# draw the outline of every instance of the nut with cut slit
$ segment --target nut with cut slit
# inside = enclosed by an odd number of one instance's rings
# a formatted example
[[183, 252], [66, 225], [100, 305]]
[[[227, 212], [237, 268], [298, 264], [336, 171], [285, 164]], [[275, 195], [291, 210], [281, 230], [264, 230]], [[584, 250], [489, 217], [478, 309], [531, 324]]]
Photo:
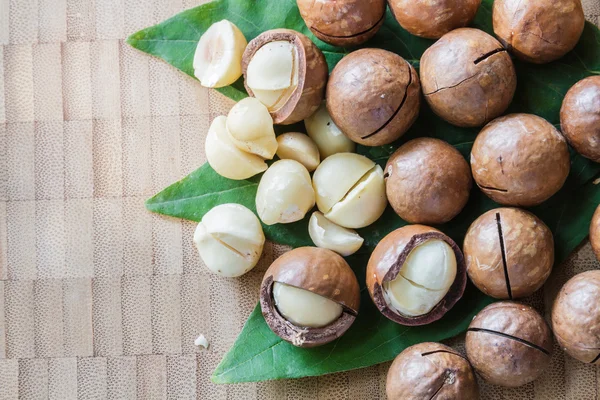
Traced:
[[419, 114], [420, 98], [420, 85], [418, 76], [414, 68], [399, 55], [385, 50], [368, 48], [353, 52], [343, 58], [333, 70], [327, 86], [327, 108], [335, 124], [354, 142], [369, 146], [377, 146], [390, 143], [398, 139], [413, 125]]
[[246, 47], [247, 42], [243, 34], [236, 25], [227, 20], [222, 20], [211, 25], [207, 31], [201, 36], [196, 49], [193, 62], [194, 74], [204, 87], [218, 88], [231, 85], [241, 77], [242, 73], [242, 56]]
[[414, 35], [431, 39], [437, 39], [449, 32], [455, 29], [464, 27], [468, 25], [473, 21], [481, 3], [481, 0], [439, 0], [435, 1], [427, 0], [389, 0], [390, 9], [400, 25], [409, 32]]
[[319, 149], [320, 155], [322, 160], [334, 154], [346, 152], [353, 153], [356, 146], [335, 124], [328, 112], [325, 101], [324, 101], [317, 111], [312, 115], [305, 119], [304, 123], [309, 137], [313, 139]]
[[497, 119], [486, 125], [477, 137], [471, 151], [471, 167], [474, 180], [482, 191], [493, 200], [504, 205], [528, 207], [540, 204], [548, 199], [561, 189], [569, 174], [570, 168], [570, 157], [567, 142], [557, 129], [543, 118], [530, 114], [512, 114]]
[[441, 224], [449, 221], [459, 214], [467, 203], [472, 185], [471, 171], [467, 162], [457, 149], [442, 140], [431, 138], [419, 138], [410, 141], [398, 148], [389, 159], [385, 169], [386, 193], [389, 202], [399, 216], [409, 223], [432, 224]]
[[465, 357], [452, 348], [439, 343], [425, 342], [407, 348], [395, 358], [387, 374], [386, 393], [389, 400], [455, 399], [468, 400], [479, 400], [479, 389], [471, 366]]
[[331, 342], [344, 334], [353, 323], [358, 313], [360, 301], [359, 285], [353, 271], [341, 256], [330, 250], [313, 247], [301, 247], [288, 252], [276, 259], [265, 273], [260, 290], [260, 302], [262, 313], [268, 325], [273, 332], [286, 341], [298, 347], [315, 347]]
[[550, 229], [536, 216], [526, 211], [514, 208], [499, 208], [488, 211], [472, 223], [465, 237], [463, 249], [468, 275], [473, 283], [485, 294], [500, 299], [514, 299], [528, 296], [540, 289], [550, 275], [554, 261], [554, 241]]
[[242, 205], [236, 204], [223, 204], [213, 208], [203, 216], [195, 231], [193, 239], [201, 258], [208, 269], [215, 274], [226, 277], [235, 277], [240, 276], [251, 270], [257, 263], [261, 256], [265, 239], [260, 222], [254, 213]]
[[385, 19], [386, 5], [385, 0], [297, 0], [297, 4], [302, 17], [308, 27], [316, 37], [323, 41], [336, 46], [355, 46], [363, 43], [375, 35], [382, 25]]
[[550, 364], [553, 347], [552, 333], [542, 316], [532, 308], [524, 304], [508, 301], [504, 301], [491, 304], [478, 313], [471, 323], [467, 331], [465, 344], [468, 359], [475, 370], [483, 379], [492, 384], [508, 387], [516, 387], [524, 385], [538, 378]]
[[593, 215], [592, 220], [590, 226], [589, 235], [589, 239], [593, 250], [597, 258], [600, 262], [600, 204]]
[[293, 160], [279, 160], [272, 164], [262, 177], [259, 183], [255, 200], [258, 214], [263, 223], [270, 225], [278, 223], [291, 223], [303, 219], [306, 214], [315, 204], [315, 194], [311, 182], [310, 176], [306, 168], [298, 162]]
[[316, 197], [316, 203], [318, 208], [325, 216], [329, 220], [343, 227], [353, 229], [366, 227], [379, 219], [385, 210], [387, 203], [385, 192], [385, 186], [382, 168], [371, 160], [361, 155], [350, 153], [338, 153], [327, 158], [320, 164], [313, 176], [313, 185]]
[[262, 172], [267, 169], [267, 165], [261, 157], [241, 150], [235, 145], [227, 129], [227, 118], [224, 116], [219, 116], [213, 120], [209, 129], [205, 143], [205, 151], [208, 163], [218, 174], [226, 178], [236, 180], [241, 180], [249, 178]]
[[562, 133], [574, 149], [583, 156], [590, 159], [595, 162], [600, 162], [600, 76], [592, 76], [577, 82], [567, 93], [562, 104], [560, 115]]
[[572, 278], [563, 286], [554, 302], [552, 312], [552, 327], [556, 338], [560, 346], [571, 356], [585, 363], [600, 364], [600, 310], [598, 306], [600, 302], [600, 270], [591, 270], [579, 274]]
[[448, 122], [459, 127], [479, 127], [504, 113], [511, 102], [516, 89], [517, 81], [516, 72], [512, 61], [502, 44], [490, 35], [478, 29], [460, 28], [448, 33], [426, 50], [421, 59], [420, 77], [425, 98], [435, 113]]
[[421, 225], [410, 225], [395, 230], [381, 240], [370, 257], [367, 268], [366, 277], [367, 287], [373, 301], [382, 314], [398, 324], [410, 326], [425, 325], [440, 319], [463, 295], [467, 280], [463, 255], [454, 241], [441, 232], [433, 228]]
[[330, 221], [319, 211], [315, 211], [312, 215], [309, 221], [309, 235], [314, 243], [317, 247], [329, 249], [343, 256], [348, 256], [358, 251], [365, 240], [353, 230], [342, 227]]
[[250, 42], [246, 48], [243, 57], [242, 68], [248, 93], [262, 102], [268, 109], [272, 116], [274, 123], [287, 125], [301, 121], [315, 112], [323, 100], [328, 71], [326, 60], [321, 52], [308, 37], [298, 32], [288, 29], [275, 29], [264, 32]]
[[320, 162], [320, 156], [318, 147], [312, 139], [304, 133], [292, 132], [290, 133], [285, 133], [277, 137], [277, 156], [281, 159], [291, 159], [300, 162], [310, 172], [314, 171], [318, 166]]
[[559, 59], [573, 49], [579, 41], [585, 26], [585, 18], [581, 0], [537, 0], [533, 1], [511, 0], [496, 0], [493, 5], [493, 28], [496, 35], [515, 56], [525, 61], [540, 64], [547, 63]]
[[254, 98], [248, 97], [240, 101], [233, 106], [228, 115], [226, 125], [232, 141], [240, 150], [257, 155], [265, 159], [272, 159], [276, 152], [278, 145], [273, 126], [273, 121], [267, 109], [261, 102]]

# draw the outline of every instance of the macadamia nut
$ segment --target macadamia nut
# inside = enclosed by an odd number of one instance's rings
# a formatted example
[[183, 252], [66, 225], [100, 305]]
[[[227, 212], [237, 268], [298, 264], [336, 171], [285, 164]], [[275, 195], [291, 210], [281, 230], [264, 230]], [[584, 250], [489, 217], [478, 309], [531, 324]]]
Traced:
[[319, 166], [313, 176], [313, 186], [315, 191], [317, 206], [327, 219], [345, 228], [361, 228], [369, 225], [376, 221], [383, 213], [387, 204], [385, 193], [385, 186], [382, 168], [366, 157], [351, 153], [339, 153], [325, 159]]
[[283, 134], [277, 137], [278, 146], [276, 155], [281, 159], [291, 159], [300, 162], [310, 172], [314, 171], [320, 163], [320, 155], [317, 146], [310, 137], [302, 133], [291, 132]]
[[456, 258], [452, 249], [447, 243], [441, 240], [431, 239], [416, 247], [411, 251], [400, 269], [398, 276], [393, 280], [384, 283], [384, 295], [392, 307], [402, 314], [410, 316], [419, 316], [429, 313], [447, 294], [456, 277], [457, 269]]
[[356, 144], [348, 138], [335, 124], [331, 118], [327, 109], [326, 103], [322, 103], [319, 109], [312, 115], [305, 119], [304, 123], [309, 137], [313, 139], [319, 149], [320, 155], [322, 160], [334, 154], [346, 152], [351, 153], [355, 151]]
[[315, 194], [311, 184], [310, 175], [304, 166], [295, 160], [280, 160], [271, 165], [261, 178], [257, 191], [256, 200], [256, 206], [259, 217], [265, 224], [270, 225], [278, 223], [289, 223], [301, 220], [315, 204]]
[[318, 328], [329, 325], [341, 316], [343, 309], [341, 305], [329, 299], [304, 289], [299, 288], [281, 283], [275, 282], [273, 286], [273, 296], [277, 309], [282, 316], [296, 326]]
[[600, 204], [596, 209], [593, 215], [590, 226], [589, 233], [589, 239], [593, 250], [597, 259], [600, 261]]
[[362, 246], [364, 239], [353, 230], [342, 227], [328, 220], [321, 212], [315, 211], [312, 215], [309, 221], [309, 234], [312, 240], [317, 247], [324, 248], [334, 251], [343, 256], [348, 256], [355, 253]]
[[277, 148], [277, 142], [273, 126], [273, 121], [267, 109], [261, 102], [254, 98], [249, 97], [241, 100], [232, 107], [227, 117], [227, 129], [231, 137], [232, 141], [239, 149], [259, 156], [265, 159], [272, 159], [276, 152]]
[[266, 170], [267, 166], [263, 159], [256, 155], [248, 153], [239, 149], [233, 142], [231, 137], [227, 130], [226, 124], [227, 118], [224, 116], [219, 116], [213, 120], [208, 132], [205, 143], [205, 150], [207, 159], [210, 166], [220, 175], [226, 178], [236, 180], [241, 180], [249, 178]]
[[265, 237], [259, 220], [250, 210], [240, 204], [223, 204], [213, 208], [205, 214], [194, 233], [194, 242], [206, 267], [214, 273], [226, 277], [235, 277], [240, 276], [251, 270], [258, 262], [262, 253]]

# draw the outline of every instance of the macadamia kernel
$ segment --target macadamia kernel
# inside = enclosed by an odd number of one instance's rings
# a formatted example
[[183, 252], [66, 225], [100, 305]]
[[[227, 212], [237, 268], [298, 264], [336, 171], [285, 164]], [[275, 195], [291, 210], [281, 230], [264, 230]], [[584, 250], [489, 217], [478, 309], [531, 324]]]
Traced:
[[304, 123], [309, 137], [313, 139], [319, 150], [322, 160], [336, 153], [354, 152], [356, 147], [355, 143], [348, 138], [335, 124], [330, 116], [325, 103], [322, 103], [319, 109], [312, 115], [305, 119]]
[[313, 178], [313, 186], [315, 190], [317, 206], [327, 219], [345, 228], [360, 228], [368, 226], [377, 220], [383, 213], [387, 204], [384, 179], [382, 168], [371, 160], [361, 155], [350, 153], [338, 153], [324, 160], [315, 171]]
[[303, 133], [292, 132], [283, 134], [277, 137], [278, 146], [276, 155], [281, 159], [289, 159], [297, 161], [306, 167], [309, 172], [315, 171], [320, 162], [320, 156], [318, 147], [312, 139]]
[[309, 235], [317, 247], [324, 248], [334, 251], [343, 256], [348, 256], [358, 251], [365, 240], [353, 230], [342, 227], [330, 221], [320, 212], [316, 211], [312, 215], [309, 221]]
[[257, 263], [261, 256], [265, 239], [260, 222], [253, 212], [241, 205], [237, 204], [223, 204], [215, 207], [206, 213], [198, 225], [194, 234], [194, 242], [202, 259], [209, 270], [223, 277], [235, 277], [240, 276], [251, 270]]
[[391, 307], [405, 315], [412, 316], [420, 316], [428, 313], [446, 296], [455, 279], [457, 272], [457, 261], [453, 250], [446, 242], [436, 239], [431, 239], [413, 249], [402, 266], [396, 279], [384, 283], [384, 292]]
[[277, 148], [277, 142], [273, 126], [273, 121], [267, 109], [261, 102], [254, 98], [250, 97], [238, 102], [230, 111], [227, 118], [227, 129], [233, 142], [239, 149], [259, 156], [265, 159], [272, 159], [276, 152]]
[[343, 309], [341, 305], [327, 298], [303, 289], [277, 282], [274, 282], [273, 289], [273, 296], [277, 309], [284, 318], [298, 326], [317, 328], [327, 326], [336, 320], [341, 316]]
[[227, 117], [223, 116], [219, 116], [213, 120], [208, 132], [205, 144], [205, 151], [208, 162], [213, 169], [220, 175], [226, 178], [236, 180], [241, 180], [249, 178], [266, 170], [267, 166], [263, 159], [256, 155], [248, 153], [239, 149], [232, 141], [231, 137], [227, 131], [226, 124]]
[[315, 194], [312, 187], [309, 173], [303, 165], [293, 160], [279, 160], [272, 165], [262, 177], [258, 187], [256, 198], [256, 206], [259, 217], [265, 224], [270, 225], [278, 223], [289, 223], [301, 220], [315, 204]]

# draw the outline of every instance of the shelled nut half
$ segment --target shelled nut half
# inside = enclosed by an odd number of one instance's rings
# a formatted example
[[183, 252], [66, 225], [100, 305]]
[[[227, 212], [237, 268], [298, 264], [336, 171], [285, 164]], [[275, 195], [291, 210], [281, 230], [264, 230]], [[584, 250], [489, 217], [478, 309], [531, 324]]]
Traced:
[[436, 229], [421, 225], [410, 225], [395, 230], [382, 239], [373, 252], [368, 262], [366, 281], [371, 298], [381, 313], [398, 324], [410, 326], [425, 325], [440, 319], [463, 295], [467, 280], [464, 259], [460, 249], [452, 239]]
[[316, 196], [316, 203], [320, 211], [331, 221], [343, 227], [356, 229], [368, 226], [377, 220], [383, 213], [387, 204], [383, 171], [381, 167], [371, 160], [361, 155], [350, 153], [339, 153], [325, 159], [318, 167], [313, 176], [313, 185]]
[[452, 348], [439, 343], [425, 342], [407, 348], [395, 358], [387, 374], [386, 393], [389, 400], [401, 400], [444, 399], [479, 400], [479, 389], [471, 365], [465, 357]]
[[276, 152], [278, 145], [273, 126], [273, 121], [267, 109], [261, 102], [254, 98], [248, 97], [240, 101], [233, 106], [228, 114], [226, 123], [227, 129], [232, 141], [240, 150], [257, 155], [265, 159], [272, 159]]
[[600, 270], [591, 270], [579, 274], [569, 280], [561, 289], [553, 305], [552, 314], [552, 327], [556, 338], [560, 346], [571, 356], [585, 363], [600, 364], [600, 310], [598, 306], [600, 302]]
[[312, 215], [309, 221], [309, 235], [314, 243], [317, 247], [329, 249], [343, 256], [348, 256], [358, 251], [363, 244], [364, 240], [356, 231], [342, 227], [330, 221], [319, 211], [315, 211]]
[[277, 137], [277, 156], [281, 159], [291, 159], [300, 162], [310, 172], [314, 171], [318, 166], [320, 162], [320, 156], [318, 147], [312, 139], [305, 134], [296, 132], [291, 132], [282, 134]]
[[323, 100], [328, 71], [326, 60], [321, 52], [308, 37], [298, 32], [288, 29], [275, 29], [264, 32], [251, 41], [246, 48], [243, 56], [242, 69], [245, 79], [245, 85], [249, 94], [257, 98], [266, 105], [273, 118], [275, 124], [291, 124], [301, 121], [315, 112]]
[[513, 299], [529, 296], [542, 287], [551, 273], [554, 262], [554, 241], [550, 229], [536, 216], [526, 211], [514, 208], [498, 208], [486, 212], [473, 222], [466, 234], [463, 248], [468, 274], [471, 280], [481, 291], [490, 296], [501, 299]]
[[325, 101], [323, 102], [317, 111], [309, 117], [304, 120], [308, 136], [311, 137], [319, 149], [320, 155], [322, 160], [334, 154], [346, 152], [351, 153], [355, 151], [356, 144], [348, 138], [335, 124], [328, 112]]
[[465, 342], [467, 357], [478, 374], [489, 383], [507, 387], [517, 387], [528, 383], [538, 378], [550, 363], [553, 346], [552, 334], [548, 326], [540, 314], [532, 308], [523, 304], [507, 301], [492, 303], [482, 310], [473, 320], [468, 328]]
[[260, 301], [262, 313], [270, 329], [283, 339], [299, 347], [314, 347], [328, 343], [343, 335], [354, 321], [359, 310], [360, 294], [358, 282], [354, 273], [344, 259], [333, 251], [312, 247], [301, 247], [286, 253], [274, 261], [265, 273], [260, 290]]

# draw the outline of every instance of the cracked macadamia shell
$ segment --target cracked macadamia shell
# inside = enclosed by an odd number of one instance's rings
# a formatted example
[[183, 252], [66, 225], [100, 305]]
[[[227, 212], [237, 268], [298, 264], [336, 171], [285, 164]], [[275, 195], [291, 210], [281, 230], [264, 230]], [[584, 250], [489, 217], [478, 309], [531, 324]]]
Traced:
[[539, 64], [546, 63], [559, 59], [574, 48], [582, 34], [585, 24], [584, 12], [582, 7], [581, 0], [495, 0], [493, 8], [493, 28], [496, 35], [509, 50], [516, 56], [525, 61]]
[[498, 208], [487, 212], [474, 221], [470, 227], [465, 237], [463, 251], [469, 277], [474, 284], [484, 293], [495, 298], [502, 299], [522, 298], [531, 295], [543, 285], [551, 273], [554, 260], [554, 241], [550, 229], [536, 216], [526, 211], [514, 208]]
[[466, 358], [452, 348], [439, 343], [425, 342], [407, 348], [395, 358], [387, 374], [386, 393], [389, 400], [457, 399], [464, 400], [479, 400], [479, 389], [471, 366]]
[[431, 138], [419, 138], [407, 142], [392, 154], [385, 168], [386, 190], [388, 201], [400, 217], [409, 223], [440, 224], [450, 221], [463, 209], [468, 200], [472, 182], [469, 164], [455, 148], [442, 140]]
[[422, 37], [432, 39], [437, 39], [449, 32], [455, 29], [464, 27], [470, 24], [473, 20], [481, 3], [481, 0], [440, 0], [436, 1], [426, 0], [389, 0], [389, 5], [391, 10], [399, 24], [411, 34]]
[[589, 234], [590, 234], [589, 238], [593, 250], [597, 258], [600, 262], [600, 204], [596, 210], [592, 218]]
[[600, 302], [600, 270], [591, 270], [579, 274], [572, 278], [563, 286], [555, 300], [552, 311], [552, 325], [555, 336], [560, 346], [571, 356], [583, 362], [596, 364], [600, 364], [600, 310], [598, 306]]
[[567, 142], [557, 129], [543, 118], [530, 114], [513, 114], [496, 119], [489, 124], [478, 134], [471, 151], [471, 167], [474, 180], [482, 191], [493, 200], [504, 205], [528, 207], [540, 204], [548, 199], [561, 189], [569, 174], [570, 168], [570, 157]]
[[547, 324], [540, 314], [532, 308], [523, 304], [509, 301], [504, 301], [491, 304], [482, 310], [472, 321], [467, 331], [465, 345], [468, 358], [476, 372], [489, 383], [507, 387], [516, 387], [524, 385], [538, 378], [550, 364], [553, 345], [552, 334]]
[[580, 81], [569, 90], [563, 102], [560, 115], [562, 133], [574, 149], [583, 156], [596, 162], [600, 162], [600, 76], [592, 76]]
[[[376, 247], [369, 260], [366, 273], [366, 282], [371, 298], [381, 313], [389, 319], [401, 325], [412, 326], [429, 324], [443, 317], [446, 312], [451, 309], [464, 293], [467, 279], [463, 255], [459, 248], [452, 239], [436, 229], [421, 225], [408, 225], [393, 231], [382, 239]], [[386, 288], [391, 283], [398, 279], [404, 278], [402, 271], [412, 251], [430, 241], [440, 241], [445, 243], [454, 254], [455, 262], [455, 278], [439, 302], [433, 306], [429, 312], [421, 315], [409, 315], [403, 314], [392, 306]], [[430, 290], [422, 283], [417, 286], [409, 287], [411, 289], [422, 287], [426, 290]], [[427, 266], [423, 264], [423, 269], [427, 270]], [[437, 295], [432, 291], [431, 296]], [[420, 259], [426, 260], [427, 256]], [[433, 276], [435, 272], [428, 275]]]
[[[285, 253], [274, 261], [265, 273], [260, 290], [260, 302], [263, 316], [272, 331], [283, 339], [299, 347], [314, 347], [328, 343], [343, 335], [354, 321], [359, 310], [360, 300], [359, 284], [353, 271], [341, 256], [330, 250], [313, 247], [301, 247]], [[273, 293], [274, 281], [308, 291], [341, 305], [343, 311], [340, 317], [328, 325], [320, 328], [313, 328], [295, 325], [283, 317], [277, 307]], [[317, 308], [313, 312], [320, 312]]]
[[297, 5], [306, 24], [315, 36], [321, 40], [336, 46], [354, 46], [363, 43], [375, 35], [383, 23], [385, 18], [386, 4], [385, 0], [297, 0]]
[[295, 88], [285, 103], [276, 109], [270, 110], [274, 123], [286, 125], [301, 121], [313, 114], [319, 107], [323, 99], [328, 73], [328, 66], [322, 53], [307, 36], [290, 29], [275, 29], [264, 32], [251, 41], [246, 48], [243, 56], [242, 65], [246, 89], [250, 96], [255, 96], [248, 84], [248, 67], [253, 57], [261, 47], [272, 42], [290, 42], [295, 50], [294, 57], [296, 57], [297, 71], [293, 72], [298, 75]]
[[420, 77], [425, 98], [434, 112], [443, 119], [452, 124], [461, 127], [479, 127], [504, 113], [511, 102], [516, 89], [517, 79], [513, 62], [501, 43], [488, 34], [478, 29], [460, 28], [445, 35], [425, 51], [421, 59]]
[[354, 142], [368, 146], [377, 146], [391, 143], [401, 137], [412, 125], [418, 117], [420, 102], [420, 83], [415, 69], [405, 60], [397, 54], [385, 50], [368, 48], [353, 52], [343, 58], [332, 71], [327, 87], [327, 107], [332, 119], [342, 132]]

